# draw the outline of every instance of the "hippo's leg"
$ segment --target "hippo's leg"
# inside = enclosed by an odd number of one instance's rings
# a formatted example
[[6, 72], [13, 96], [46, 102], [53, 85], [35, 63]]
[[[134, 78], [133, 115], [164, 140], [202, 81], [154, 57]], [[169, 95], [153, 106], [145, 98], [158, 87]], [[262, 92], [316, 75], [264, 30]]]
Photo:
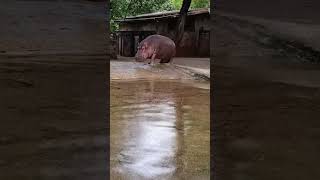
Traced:
[[150, 60], [151, 65], [154, 65], [155, 63], [156, 52], [155, 50]]
[[173, 58], [170, 58], [169, 60], [169, 64], [172, 65], [173, 65]]

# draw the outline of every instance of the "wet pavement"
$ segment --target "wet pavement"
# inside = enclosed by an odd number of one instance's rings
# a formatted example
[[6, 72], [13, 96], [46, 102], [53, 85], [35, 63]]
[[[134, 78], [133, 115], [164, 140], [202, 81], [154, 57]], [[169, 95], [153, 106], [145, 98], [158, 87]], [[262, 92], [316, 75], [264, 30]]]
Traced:
[[[103, 83], [105, 79], [104, 57], [101, 57], [101, 63], [93, 60], [81, 62], [79, 57], [63, 57], [74, 61], [66, 62], [45, 63], [46, 57], [32, 58], [33, 63], [22, 63], [26, 58], [9, 59], [6, 63], [2, 57], [0, 63], [0, 90], [0, 112], [1, 116], [0, 137], [0, 179], [8, 179], [13, 180], [28, 179], [32, 180], [37, 179], [47, 180], [54, 179], [107, 179], [107, 147], [108, 143], [106, 135], [108, 131], [106, 124], [108, 115], [106, 113], [106, 93], [107, 87]], [[38, 59], [43, 63], [35, 63]]]
[[[174, 58], [173, 63], [159, 64], [152, 65], [136, 62], [135, 62], [133, 58], [127, 57], [118, 57], [118, 60], [112, 60], [110, 64], [110, 75], [111, 79], [116, 80], [126, 80], [149, 79], [156, 80], [154, 79], [163, 80], [205, 80], [210, 81], [210, 60], [207, 58]], [[195, 84], [198, 81], [194, 81]]]
[[[279, 41], [272, 40], [273, 36], [267, 37], [260, 33], [261, 26], [247, 21], [239, 21], [234, 18], [226, 18], [219, 16], [215, 16], [213, 30], [215, 34], [214, 42], [214, 65], [212, 69], [214, 73], [214, 84], [212, 112], [214, 116], [211, 139], [214, 145], [212, 150], [214, 179], [239, 180], [284, 180], [319, 179], [320, 175], [318, 164], [320, 160], [319, 151], [320, 124], [319, 119], [320, 114], [319, 107], [320, 97], [319, 78], [320, 74], [319, 65], [307, 61], [305, 56], [297, 56], [297, 52], [283, 48], [279, 48]], [[285, 47], [290, 45], [280, 41]], [[303, 52], [300, 48], [296, 51]]]
[[92, 2], [84, 0], [75, 1], [71, 0], [56, 1], [50, 0], [9, 0], [0, 1], [0, 18], [1, 22], [0, 35], [0, 113], [1, 117], [0, 136], [0, 180], [31, 180], [82, 179], [99, 180], [108, 178], [108, 137], [109, 131], [107, 127], [108, 113], [107, 93], [108, 87], [106, 69], [108, 57], [105, 55], [108, 43], [105, 33], [107, 27], [106, 2]]
[[[209, 87], [210, 83], [206, 81], [195, 81], [189, 76], [178, 71], [173, 71], [172, 67], [168, 66], [158, 66], [152, 67], [138, 63], [132, 66], [126, 62], [121, 63], [117, 62], [111, 62], [111, 103], [110, 137], [111, 153], [111, 179], [209, 179], [210, 173], [210, 91]], [[116, 74], [122, 70], [128, 70], [123, 73], [121, 80]], [[167, 75], [171, 73], [175, 78], [167, 78]]]

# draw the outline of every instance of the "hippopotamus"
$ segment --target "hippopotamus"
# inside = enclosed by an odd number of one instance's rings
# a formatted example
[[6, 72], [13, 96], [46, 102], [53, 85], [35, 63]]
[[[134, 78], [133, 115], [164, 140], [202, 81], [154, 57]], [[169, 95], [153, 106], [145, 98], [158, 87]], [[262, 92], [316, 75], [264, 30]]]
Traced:
[[174, 41], [167, 37], [160, 35], [150, 35], [139, 43], [137, 52], [135, 56], [136, 61], [139, 62], [148, 61], [148, 59], [150, 59], [148, 63], [154, 64], [155, 59], [160, 59], [160, 63], [166, 63], [170, 62], [175, 55], [176, 51], [176, 47]]

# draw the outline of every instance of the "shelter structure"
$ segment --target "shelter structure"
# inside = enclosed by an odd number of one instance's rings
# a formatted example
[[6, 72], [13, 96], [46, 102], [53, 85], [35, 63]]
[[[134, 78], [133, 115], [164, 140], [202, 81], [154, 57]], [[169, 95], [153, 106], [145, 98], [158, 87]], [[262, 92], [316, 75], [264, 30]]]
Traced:
[[[138, 44], [145, 38], [150, 35], [154, 34], [158, 34], [166, 36], [172, 39], [174, 39], [175, 34], [179, 16], [179, 11], [167, 11], [163, 12], [160, 12], [128, 17], [124, 19], [119, 20], [115, 21], [119, 24], [119, 31], [116, 32], [117, 36], [118, 48], [118, 54], [122, 56], [128, 56], [126, 57], [134, 56], [137, 50]], [[185, 57], [210, 57], [210, 29], [209, 25], [210, 17], [210, 9], [206, 8], [201, 9], [189, 10], [185, 26], [185, 31], [182, 39], [176, 50], [177, 51], [176, 56]]]

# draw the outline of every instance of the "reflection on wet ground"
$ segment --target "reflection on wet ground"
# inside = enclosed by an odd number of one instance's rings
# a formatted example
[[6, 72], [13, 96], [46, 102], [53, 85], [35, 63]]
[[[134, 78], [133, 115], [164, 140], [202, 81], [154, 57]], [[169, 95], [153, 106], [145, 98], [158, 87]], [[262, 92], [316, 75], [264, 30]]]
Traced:
[[175, 67], [167, 64], [158, 64], [154, 66], [146, 65], [142, 63], [138, 63], [133, 61], [127, 62], [125, 62], [111, 61], [110, 66], [110, 77], [114, 80], [120, 80], [127, 79], [125, 80], [150, 79], [148, 80], [160, 79], [164, 80], [165, 79], [173, 80], [174, 79], [194, 79], [194, 77], [184, 73]]
[[206, 85], [190, 86], [190, 84], [177, 81], [143, 80], [137, 81], [111, 81], [111, 153], [111, 179], [209, 179], [210, 171], [210, 149], [209, 145], [210, 137], [209, 90]]

